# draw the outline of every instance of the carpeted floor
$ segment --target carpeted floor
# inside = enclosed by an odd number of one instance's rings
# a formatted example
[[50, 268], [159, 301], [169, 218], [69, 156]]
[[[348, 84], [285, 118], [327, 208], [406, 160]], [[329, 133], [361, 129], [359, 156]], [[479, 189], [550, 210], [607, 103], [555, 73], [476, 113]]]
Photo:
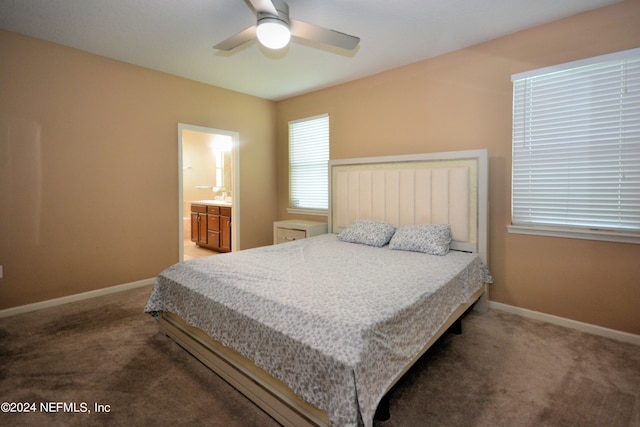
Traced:
[[[154, 425], [273, 426], [277, 423], [169, 339], [159, 334], [155, 320], [142, 312], [150, 287], [138, 289], [7, 318], [0, 319], [0, 402], [15, 402], [10, 408], [23, 413], [0, 413], [0, 426], [137, 426]], [[640, 426], [640, 347], [493, 310], [483, 315], [472, 312], [463, 320], [463, 335], [446, 334], [411, 370], [389, 395], [391, 418], [387, 421], [375, 421], [375, 427], [417, 426]]]

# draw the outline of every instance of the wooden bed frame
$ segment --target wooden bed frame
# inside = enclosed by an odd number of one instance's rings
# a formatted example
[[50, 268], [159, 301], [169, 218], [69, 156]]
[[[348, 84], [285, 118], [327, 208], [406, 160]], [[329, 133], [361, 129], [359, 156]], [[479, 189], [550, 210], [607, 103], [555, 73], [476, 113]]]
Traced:
[[[488, 161], [486, 149], [416, 155], [338, 160], [330, 162], [330, 199], [329, 232], [337, 233], [357, 218], [370, 218], [384, 220], [396, 226], [415, 223], [451, 223], [454, 240], [450, 246], [454, 249], [478, 252], [487, 263], [488, 191]], [[296, 396], [291, 389], [238, 353], [214, 340], [200, 330], [190, 326], [176, 315], [164, 312], [158, 318], [161, 331], [189, 352], [284, 426], [327, 426], [329, 422], [327, 414]], [[470, 308], [484, 312], [488, 306], [488, 291], [486, 285], [471, 297], [468, 303], [460, 305], [420, 352], [386, 390], [386, 393], [432, 345], [443, 334]]]

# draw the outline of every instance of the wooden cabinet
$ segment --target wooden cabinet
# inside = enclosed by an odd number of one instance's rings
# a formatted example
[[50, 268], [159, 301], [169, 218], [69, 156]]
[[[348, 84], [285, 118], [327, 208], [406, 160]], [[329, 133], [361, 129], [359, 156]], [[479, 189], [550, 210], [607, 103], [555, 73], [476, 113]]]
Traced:
[[231, 251], [231, 207], [220, 207], [220, 222], [219, 249], [222, 251]]
[[232, 247], [231, 238], [231, 207], [225, 206], [217, 206], [193, 203], [191, 206], [191, 240], [199, 246], [206, 247], [221, 252], [230, 252]]
[[220, 227], [219, 214], [220, 208], [216, 206], [207, 206], [207, 212], [208, 216], [207, 223], [207, 242], [206, 246], [212, 249], [219, 250], [220, 232]]
[[304, 220], [286, 220], [274, 222], [274, 244], [284, 243], [290, 241], [302, 239], [321, 234], [326, 234], [328, 225], [326, 223]]
[[191, 240], [198, 245], [206, 246], [207, 242], [207, 207], [203, 205], [191, 205]]

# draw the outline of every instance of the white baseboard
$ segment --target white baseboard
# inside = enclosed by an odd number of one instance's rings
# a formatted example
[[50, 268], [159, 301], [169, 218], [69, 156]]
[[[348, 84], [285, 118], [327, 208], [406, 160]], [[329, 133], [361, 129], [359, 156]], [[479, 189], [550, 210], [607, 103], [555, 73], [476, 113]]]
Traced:
[[[634, 344], [640, 345], [640, 335], [633, 334], [615, 330], [539, 312], [497, 302], [493, 301], [489, 301], [489, 308], [507, 312], [524, 317], [578, 330], [596, 335]], [[11, 308], [0, 310], [0, 318], [2, 318], [55, 306], [97, 297], [153, 284], [156, 278], [150, 278], [138, 281], [58, 298]]]
[[619, 331], [560, 317], [505, 304], [492, 301], [489, 301], [490, 308], [507, 312], [513, 314], [532, 319], [546, 322], [592, 334], [630, 343], [640, 345], [640, 335]]
[[153, 284], [156, 278], [150, 278], [138, 281], [110, 287], [86, 292], [34, 303], [6, 309], [0, 310], [0, 318], [8, 317], [19, 314], [38, 310], [64, 304], [115, 293]]

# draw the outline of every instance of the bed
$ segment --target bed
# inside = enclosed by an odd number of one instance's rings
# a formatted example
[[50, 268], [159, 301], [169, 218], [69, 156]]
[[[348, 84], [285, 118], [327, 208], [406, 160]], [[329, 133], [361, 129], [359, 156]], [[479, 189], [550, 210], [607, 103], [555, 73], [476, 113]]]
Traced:
[[[375, 411], [385, 395], [422, 354], [471, 307], [487, 310], [487, 284], [492, 281], [487, 265], [487, 150], [477, 150], [416, 155], [330, 161], [330, 195], [329, 234], [282, 244], [192, 260], [172, 266], [159, 275], [144, 311], [157, 317], [161, 330], [281, 423], [293, 426], [311, 425], [372, 426]], [[426, 248], [416, 244], [415, 233], [445, 228], [451, 239]], [[388, 241], [378, 240], [382, 233]]]

